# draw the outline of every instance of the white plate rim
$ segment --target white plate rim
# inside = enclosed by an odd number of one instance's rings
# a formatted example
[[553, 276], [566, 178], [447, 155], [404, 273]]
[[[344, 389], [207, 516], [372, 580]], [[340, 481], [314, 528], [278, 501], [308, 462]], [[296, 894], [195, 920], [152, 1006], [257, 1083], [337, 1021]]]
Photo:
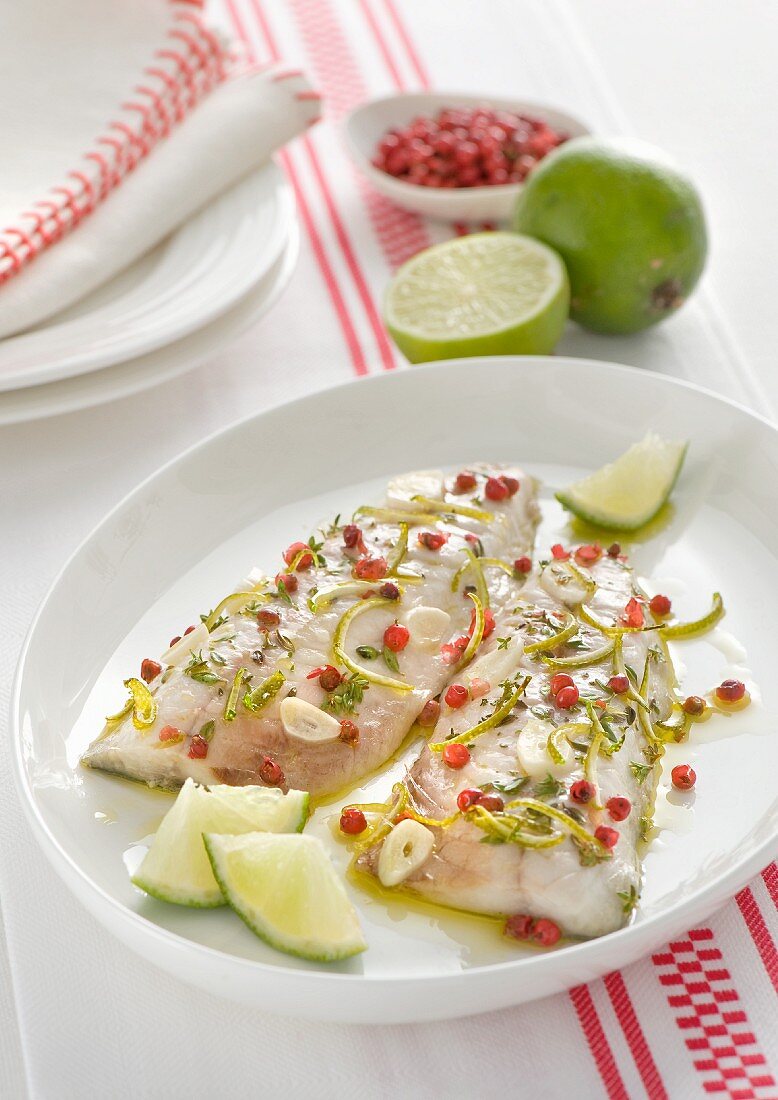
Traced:
[[[270, 161], [212, 199], [168, 236], [163, 245], [172, 244], [202, 231], [203, 224], [226, 215], [231, 206], [244, 216], [254, 210], [250, 197], [252, 187], [268, 188], [267, 201], [277, 207], [277, 217], [272, 218], [266, 248], [248, 253], [240, 246], [244, 235], [236, 226], [218, 270], [222, 273], [221, 292], [214, 295], [208, 294], [204, 303], [200, 292], [197, 308], [183, 315], [176, 314], [176, 324], [166, 323], [148, 330], [145, 324], [133, 327], [121, 341], [107, 348], [73, 351], [63, 356], [41, 362], [39, 366], [10, 373], [0, 372], [0, 393], [42, 385], [106, 369], [111, 366], [151, 352], [181, 339], [213, 321], [238, 303], [255, 284], [269, 271], [283, 250], [295, 210], [293, 193], [281, 169]], [[5, 351], [15, 341], [25, 341], [41, 334], [56, 335], [59, 328], [89, 324], [89, 315], [85, 317], [49, 324], [45, 322], [40, 328], [8, 337], [1, 342]], [[203, 280], [195, 280], [191, 285], [196, 288], [203, 286]], [[95, 311], [98, 316], [107, 306], [101, 306]], [[205, 280], [205, 286], [210, 285], [211, 276]]]
[[[629, 926], [600, 938], [567, 945], [562, 951], [474, 966], [463, 971], [426, 977], [387, 974], [367, 976], [323, 970], [280, 970], [277, 966], [239, 956], [191, 940], [161, 926], [132, 911], [95, 883], [61, 846], [38, 811], [25, 773], [21, 735], [21, 705], [25, 662], [39, 622], [62, 579], [87, 545], [103, 531], [123, 509], [133, 504], [150, 483], [186, 461], [190, 455], [237, 431], [249, 422], [305, 402], [317, 394], [373, 384], [392, 376], [376, 374], [313, 391], [240, 418], [198, 441], [148, 475], [104, 516], [79, 544], [56, 575], [38, 607], [21, 648], [10, 700], [11, 767], [27, 820], [46, 857], [63, 880], [93, 914], [104, 922], [100, 910], [107, 905], [125, 929], [124, 935], [112, 925], [110, 931], [127, 944], [133, 939], [132, 932], [142, 933], [173, 953], [184, 949], [214, 961], [222, 961], [271, 979], [282, 973], [284, 982], [299, 986], [333, 984], [346, 988], [387, 987], [403, 983], [411, 992], [431, 983], [444, 988], [465, 983], [473, 986], [495, 974], [520, 968], [528, 981], [553, 958], [571, 960], [567, 970], [576, 970], [578, 975], [567, 983], [572, 986], [622, 966], [709, 916], [778, 855], [778, 830], [761, 840], [749, 855], [737, 859], [735, 865], [689, 897], [680, 900], [642, 924]], [[740, 402], [683, 379], [658, 374], [654, 376], [670, 387], [679, 387], [737, 410], [773, 431], [778, 431], [776, 423]], [[628, 378], [637, 368], [600, 360], [569, 356], [521, 357], [526, 364], [542, 371], [544, 362], [566, 363]], [[470, 365], [474, 361], [460, 358], [412, 367], [413, 373], [443, 372], [451, 366]], [[590, 956], [598, 953], [606, 941], [612, 948], [608, 965], [586, 966]], [[402, 1021], [445, 1018], [446, 1012], [416, 1015], [412, 1008]], [[507, 357], [479, 357], [479, 361], [504, 361]], [[636, 939], [643, 944], [636, 953], [629, 951]], [[309, 1016], [303, 1007], [293, 1015]], [[346, 1014], [337, 1019], [360, 1021]]]

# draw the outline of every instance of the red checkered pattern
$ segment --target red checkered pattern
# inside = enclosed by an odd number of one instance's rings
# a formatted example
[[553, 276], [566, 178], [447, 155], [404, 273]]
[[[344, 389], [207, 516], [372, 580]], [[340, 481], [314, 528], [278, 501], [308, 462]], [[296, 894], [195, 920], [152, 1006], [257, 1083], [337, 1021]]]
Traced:
[[758, 1048], [756, 1036], [749, 1028], [747, 1015], [740, 1005], [740, 997], [733, 985], [729, 969], [722, 965], [722, 953], [714, 944], [714, 935], [709, 927], [690, 931], [688, 938], [668, 944], [668, 950], [654, 955], [653, 961], [659, 972], [659, 982], [667, 989], [667, 1002], [675, 1012], [676, 1025], [684, 1033], [687, 1049], [702, 1056], [694, 1058], [694, 1066], [703, 1076], [702, 1081], [705, 1092], [725, 1094], [735, 1100], [767, 1100], [775, 1097], [775, 1079], [766, 1069], [766, 1059]]

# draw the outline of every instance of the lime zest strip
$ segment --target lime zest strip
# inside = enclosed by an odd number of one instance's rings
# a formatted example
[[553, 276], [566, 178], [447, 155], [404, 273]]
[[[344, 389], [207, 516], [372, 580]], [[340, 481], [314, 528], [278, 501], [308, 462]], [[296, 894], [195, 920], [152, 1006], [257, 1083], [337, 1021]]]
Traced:
[[124, 685], [129, 691], [131, 698], [130, 703], [132, 710], [132, 718], [134, 727], [141, 731], [149, 729], [155, 722], [157, 715], [158, 707], [149, 688], [141, 679], [131, 678], [124, 681]]
[[531, 676], [525, 676], [510, 695], [498, 706], [488, 718], [458, 735], [443, 742], [429, 744], [430, 751], [441, 752], [447, 745], [468, 743], [487, 731], [496, 727], [509, 715], [525, 691], [531, 680]]
[[476, 593], [467, 593], [473, 603], [475, 610], [475, 619], [473, 631], [466, 647], [456, 667], [458, 671], [465, 667], [473, 658], [483, 639], [485, 624], [484, 606]]
[[663, 740], [679, 742], [682, 741], [688, 732], [692, 723], [692, 718], [683, 709], [680, 703], [674, 701], [672, 710], [672, 714], [677, 715], [680, 711], [680, 721], [676, 723], [663, 721], [658, 719], [654, 722], [653, 726], [654, 730], [659, 730]]
[[451, 514], [474, 519], [486, 523], [492, 523], [495, 517], [493, 513], [472, 507], [443, 501], [437, 501], [422, 495], [414, 495], [411, 499], [415, 502], [423, 505], [433, 512], [445, 514]]
[[544, 652], [562, 645], [575, 635], [579, 629], [579, 624], [574, 616], [568, 614], [568, 620], [566, 625], [558, 632], [548, 637], [542, 638], [537, 641], [525, 646], [523, 651], [527, 655], [531, 655]]
[[726, 612], [720, 592], [714, 592], [712, 610], [699, 619], [684, 623], [678, 623], [660, 627], [661, 635], [665, 640], [680, 640], [699, 636], [707, 632], [717, 625]]
[[[256, 589], [250, 592], [246, 591], [233, 592], [221, 600], [211, 612], [204, 621], [207, 628], [210, 632], [223, 613], [227, 610], [234, 601], [242, 601], [244, 607], [259, 595], [263, 595], [260, 590], [260, 585]], [[237, 613], [243, 607], [235, 607], [231, 613]], [[261, 582], [262, 585], [268, 582]]]
[[549, 668], [579, 668], [600, 663], [611, 655], [614, 651], [615, 642], [611, 640], [600, 648], [586, 651], [568, 657], [556, 658], [544, 654], [542, 658]]
[[244, 681], [250, 674], [246, 668], [241, 667], [236, 671], [225, 706], [223, 714], [223, 718], [226, 723], [232, 721], [236, 718], [237, 712], [237, 706], [240, 689]]
[[[351, 595], [358, 596], [363, 593], [376, 590], [376, 582], [354, 579], [335, 583], [321, 588], [309, 599], [309, 607], [314, 612], [318, 612], [340, 597]], [[423, 582], [423, 577], [403, 574], [402, 581], [409, 584], [418, 584]]]
[[333, 639], [333, 653], [336, 661], [343, 665], [353, 674], [363, 677], [371, 683], [402, 692], [414, 691], [413, 685], [388, 677], [383, 676], [355, 662], [345, 651], [345, 641], [349, 626], [357, 616], [371, 609], [392, 607], [396, 601], [378, 596], [356, 602], [348, 609], [338, 622]]
[[546, 749], [547, 753], [553, 762], [557, 765], [563, 765], [565, 762], [565, 758], [558, 745], [559, 740], [564, 737], [564, 727], [558, 727], [549, 734], [546, 744]]
[[[514, 567], [500, 558], [486, 557], [475, 557], [482, 571], [484, 567], [495, 568], [499, 568], [508, 575], [513, 577], [516, 575]], [[472, 563], [468, 558], [459, 567], [453, 577], [451, 583], [451, 592], [457, 592], [461, 579], [467, 570], [471, 567]]]
[[510, 802], [505, 806], [506, 810], [515, 808], [528, 809], [548, 817], [559, 823], [567, 833], [575, 837], [584, 844], [592, 845], [608, 854], [604, 858], [611, 857], [611, 852], [598, 839], [575, 820], [557, 808], [539, 800], [530, 798], [520, 798]]
[[584, 760], [584, 776], [595, 788], [599, 795], [599, 789], [597, 775], [597, 764], [600, 746], [605, 738], [605, 732], [595, 712], [591, 701], [585, 703], [587, 715], [591, 723], [591, 727], [593, 732], [591, 741]]
[[398, 540], [390, 556], [387, 561], [387, 568], [388, 574], [395, 574], [402, 561], [407, 551], [409, 527], [407, 521], [399, 524], [400, 527]]
[[638, 627], [634, 627], [626, 625], [608, 624], [599, 619], [595, 616], [582, 604], [578, 611], [583, 622], [599, 631], [607, 637], [617, 637], [625, 634], [655, 631], [662, 629], [659, 625], [642, 625]]
[[514, 843], [522, 847], [534, 849], [546, 849], [562, 843], [566, 835], [560, 831], [546, 835], [540, 835], [525, 831], [521, 826], [526, 826], [526, 819], [520, 817], [499, 812], [495, 814], [476, 804], [468, 813], [467, 818], [477, 827], [507, 843]]
[[251, 691], [246, 692], [243, 698], [243, 704], [250, 712], [255, 713], [265, 707], [278, 693], [285, 682], [285, 677], [282, 671], [277, 670]]
[[384, 508], [364, 505], [357, 508], [353, 514], [355, 518], [360, 515], [364, 515], [374, 519], [378, 522], [394, 524], [405, 524], [409, 526], [416, 526], [434, 524], [439, 522], [441, 517], [433, 513], [424, 513], [407, 510]]
[[[484, 607], [490, 607], [490, 598], [488, 588], [483, 571], [483, 561], [468, 548], [462, 549], [467, 559], [460, 565], [451, 581], [451, 592], [457, 592], [461, 578], [468, 569], [473, 568], [476, 591], [480, 600]], [[496, 559], [488, 559], [491, 561]]]

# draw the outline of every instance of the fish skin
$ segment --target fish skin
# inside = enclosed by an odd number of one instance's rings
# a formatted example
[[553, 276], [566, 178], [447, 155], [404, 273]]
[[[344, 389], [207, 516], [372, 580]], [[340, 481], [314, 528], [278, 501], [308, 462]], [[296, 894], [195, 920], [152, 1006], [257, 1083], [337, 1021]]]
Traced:
[[[458, 909], [499, 916], [521, 914], [554, 920], [567, 936], [585, 938], [599, 936], [622, 927], [630, 918], [618, 893], [640, 890], [642, 870], [638, 850], [642, 815], [651, 813], [659, 776], [658, 766], [640, 784], [630, 769], [630, 761], [644, 763], [645, 736], [636, 722], [626, 728], [624, 745], [610, 757], [598, 756], [597, 773], [601, 806], [613, 795], [624, 795], [632, 801], [632, 810], [625, 822], [612, 822], [606, 812], [580, 806], [589, 832], [601, 823], [618, 829], [620, 837], [611, 859], [584, 867], [571, 840], [540, 852], [509, 843], [484, 845], [485, 832], [461, 816], [447, 828], [433, 828], [436, 842], [433, 854], [401, 886], [433, 902]], [[527, 674], [533, 677], [518, 708], [506, 722], [472, 740], [470, 762], [460, 770], [445, 766], [439, 753], [426, 746], [405, 779], [411, 805], [422, 816], [438, 820], [457, 812], [456, 798], [459, 791], [484, 785], [494, 778], [504, 781], [521, 774], [515, 747], [535, 705], [549, 708], [548, 683], [555, 670], [522, 650], [534, 638], [528, 632], [522, 615], [508, 625], [511, 639], [507, 649], [485, 648], [468, 671], [495, 684], [508, 677]], [[602, 621], [615, 621], [631, 596], [640, 593], [631, 571], [623, 563], [605, 557], [589, 571], [599, 587], [588, 606]], [[663, 663], [652, 658], [649, 697], [655, 701], [657, 718], [668, 719], [673, 703], [674, 674], [668, 657]], [[430, 740], [431, 745], [475, 726], [484, 711], [477, 700], [454, 712], [445, 707]], [[624, 634], [624, 658], [640, 677], [654, 633]], [[540, 584], [537, 571], [529, 578], [521, 597], [521, 604], [552, 611], [564, 606]], [[568, 671], [581, 691], [589, 689], [605, 699], [609, 696], [591, 683], [597, 677], [606, 682], [612, 673], [610, 659], [598, 666]], [[380, 843], [358, 857], [357, 868], [370, 874], [376, 874]], [[597, 630], [584, 625], [580, 632], [588, 648], [600, 647], [605, 640]], [[555, 726], [579, 717], [552, 706]], [[532, 797], [534, 784], [530, 781], [519, 793], [503, 795], [506, 802], [517, 797]], [[584, 775], [578, 763], [565, 779], [567, 786]]]
[[[343, 597], [314, 615], [306, 603], [313, 587], [350, 579], [353, 560], [343, 556], [342, 531], [324, 541], [322, 552], [337, 576], [316, 567], [295, 573], [300, 585], [291, 605], [276, 597], [265, 606], [281, 614], [281, 631], [296, 646], [292, 660], [271, 634], [260, 665], [252, 659], [262, 640], [256, 618], [233, 613], [221, 632], [236, 631], [232, 641], [220, 641], [212, 648], [226, 663], [212, 666], [224, 680], [219, 684], [201, 684], [177, 668], [164, 684], [160, 678], [151, 685], [159, 711], [149, 730], [136, 731], [130, 717], [92, 743], [81, 759], [85, 765], [174, 790], [190, 777], [200, 783], [261, 784], [260, 767], [269, 757], [284, 773], [283, 788], [303, 789], [320, 798], [346, 788], [383, 764], [399, 747], [426, 701], [441, 690], [450, 672], [437, 646], [432, 653], [411, 642], [398, 656], [401, 672], [415, 688], [404, 694], [371, 683], [356, 714], [345, 714], [360, 726], [359, 744], [302, 742], [287, 735], [279, 716], [279, 704], [292, 687], [299, 697], [319, 707], [327, 696], [316, 681], [305, 678], [314, 667], [336, 662], [331, 651], [335, 626], [356, 597]], [[473, 604], [451, 589], [451, 579], [463, 560], [464, 534], [471, 533], [482, 539], [485, 555], [497, 557], [516, 551], [530, 553], [539, 515], [534, 481], [513, 467], [473, 466], [481, 474], [503, 473], [518, 478], [521, 487], [513, 498], [501, 503], [478, 500], [477, 507], [498, 517], [491, 523], [456, 516], [456, 523], [441, 521], [411, 528], [404, 565], [426, 570], [424, 584], [406, 586], [401, 601], [368, 611], [354, 620], [348, 635], [348, 650], [353, 657], [356, 646], [369, 643], [380, 650], [384, 628], [419, 605], [443, 608], [451, 615], [450, 628], [440, 640], [447, 643], [467, 631]], [[283, 689], [259, 714], [251, 714], [240, 705], [236, 719], [223, 721], [224, 704], [235, 674], [242, 667], [253, 673], [252, 688], [280, 668], [287, 679]], [[429, 495], [436, 485], [442, 491], [442, 475], [434, 472], [398, 479], [390, 485], [385, 505], [411, 512], [421, 507], [409, 500], [413, 486]], [[370, 555], [387, 557], [399, 533], [399, 524], [359, 520]], [[514, 605], [525, 579], [495, 571], [491, 585], [493, 609], [498, 620]], [[188, 758], [189, 739], [210, 720], [216, 723], [205, 760]], [[439, 552], [418, 545], [419, 530], [441, 530], [451, 537]], [[187, 735], [182, 743], [160, 748], [159, 731], [170, 724]], [[473, 506], [474, 493], [446, 497], [448, 502]], [[379, 657], [368, 666], [382, 674], [398, 678]]]

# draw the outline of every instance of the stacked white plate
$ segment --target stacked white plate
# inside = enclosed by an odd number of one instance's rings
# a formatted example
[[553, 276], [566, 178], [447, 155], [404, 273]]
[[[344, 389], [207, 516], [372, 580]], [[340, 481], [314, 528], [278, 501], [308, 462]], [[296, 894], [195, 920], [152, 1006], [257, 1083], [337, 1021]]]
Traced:
[[109, 401], [154, 385], [193, 368], [249, 326], [273, 304], [291, 275], [298, 253], [299, 239], [293, 195], [280, 170], [272, 163], [250, 175], [201, 210], [161, 244], [104, 286], [37, 329], [0, 342], [0, 425], [43, 417]]

